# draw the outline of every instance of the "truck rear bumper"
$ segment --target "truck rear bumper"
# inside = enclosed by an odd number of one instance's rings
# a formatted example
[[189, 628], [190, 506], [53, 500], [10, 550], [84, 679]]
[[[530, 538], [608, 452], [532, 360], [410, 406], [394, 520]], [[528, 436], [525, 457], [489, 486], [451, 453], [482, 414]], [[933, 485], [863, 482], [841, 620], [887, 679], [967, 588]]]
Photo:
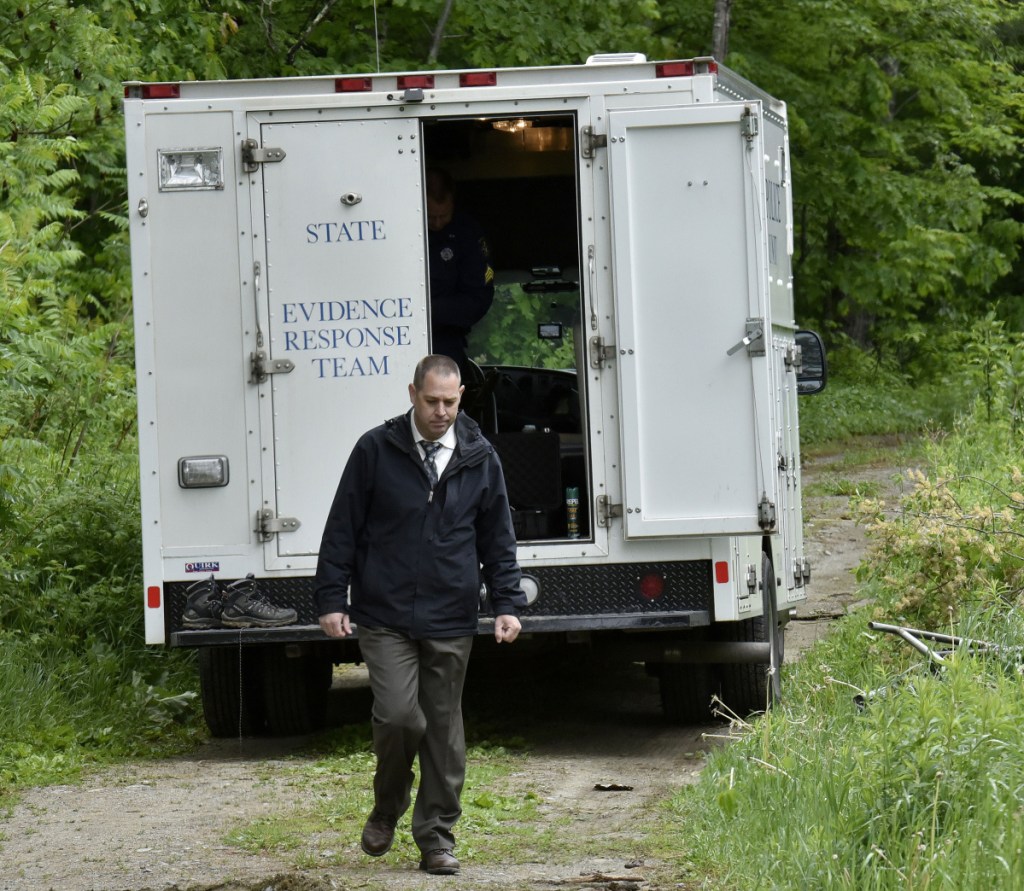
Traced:
[[[520, 613], [525, 634], [617, 630], [657, 631], [686, 630], [710, 625], [712, 614], [713, 590], [711, 560], [633, 564], [629, 563], [532, 567], [528, 570], [541, 586], [538, 599]], [[173, 647], [216, 646], [239, 643], [294, 642], [328, 640], [319, 627], [311, 577], [259, 579], [261, 589], [274, 605], [294, 609], [298, 616], [297, 624], [273, 628], [184, 630], [182, 623], [188, 582], [168, 582], [165, 586], [166, 641]], [[493, 619], [489, 619], [485, 608], [477, 630], [482, 635], [491, 633]]]
[[[686, 630], [710, 625], [710, 615], [706, 610], [657, 614], [549, 616], [523, 617], [523, 635], [570, 632]], [[270, 628], [181, 630], [172, 632], [169, 636], [170, 647], [224, 646], [242, 644], [324, 642], [332, 640], [325, 635], [317, 624], [305, 624]], [[478, 624], [477, 634], [483, 636], [493, 634], [493, 618], [483, 617]], [[358, 640], [357, 626], [350, 639]]]

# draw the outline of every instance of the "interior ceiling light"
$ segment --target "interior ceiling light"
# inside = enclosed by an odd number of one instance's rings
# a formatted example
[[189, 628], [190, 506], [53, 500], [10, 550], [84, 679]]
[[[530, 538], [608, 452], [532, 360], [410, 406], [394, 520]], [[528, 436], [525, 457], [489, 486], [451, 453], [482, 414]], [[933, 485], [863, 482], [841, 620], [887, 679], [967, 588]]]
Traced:
[[493, 129], [505, 132], [516, 133], [533, 126], [533, 121], [520, 118], [521, 119], [497, 120], [492, 122]]

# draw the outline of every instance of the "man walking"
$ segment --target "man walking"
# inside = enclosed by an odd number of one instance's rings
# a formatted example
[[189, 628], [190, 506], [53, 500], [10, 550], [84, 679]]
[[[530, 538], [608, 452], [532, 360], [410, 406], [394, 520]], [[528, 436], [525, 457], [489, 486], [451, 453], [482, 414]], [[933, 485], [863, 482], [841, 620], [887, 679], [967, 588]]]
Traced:
[[463, 389], [457, 364], [449, 357], [431, 354], [418, 363], [409, 392], [413, 409], [365, 433], [357, 442], [345, 468], [324, 530], [316, 576], [316, 595], [322, 630], [331, 637], [346, 637], [355, 623], [374, 698], [372, 725], [377, 766], [374, 781], [375, 805], [362, 832], [361, 847], [370, 856], [381, 856], [391, 848], [396, 823], [410, 805], [414, 758], [419, 757], [420, 781], [412, 816], [412, 835], [422, 854], [420, 868], [432, 874], [456, 874], [453, 827], [461, 814], [460, 796], [464, 781], [466, 758], [461, 699], [469, 655], [477, 628], [482, 574], [495, 610], [495, 640], [512, 643], [522, 629], [516, 613], [525, 603], [504, 479], [498, 457], [473, 420], [458, 412]]

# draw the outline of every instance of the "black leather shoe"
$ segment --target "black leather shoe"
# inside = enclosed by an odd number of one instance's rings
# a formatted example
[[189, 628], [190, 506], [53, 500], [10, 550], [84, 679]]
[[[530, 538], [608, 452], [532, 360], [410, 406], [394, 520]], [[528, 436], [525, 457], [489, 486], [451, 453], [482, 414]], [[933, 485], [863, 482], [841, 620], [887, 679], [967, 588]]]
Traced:
[[420, 864], [420, 869], [434, 875], [454, 875], [459, 873], [460, 867], [459, 861], [454, 856], [451, 849], [438, 849], [428, 852], [424, 852]]
[[370, 815], [363, 829], [361, 839], [361, 848], [368, 855], [378, 857], [387, 853], [393, 845], [396, 819], [393, 815], [381, 814], [374, 810]]

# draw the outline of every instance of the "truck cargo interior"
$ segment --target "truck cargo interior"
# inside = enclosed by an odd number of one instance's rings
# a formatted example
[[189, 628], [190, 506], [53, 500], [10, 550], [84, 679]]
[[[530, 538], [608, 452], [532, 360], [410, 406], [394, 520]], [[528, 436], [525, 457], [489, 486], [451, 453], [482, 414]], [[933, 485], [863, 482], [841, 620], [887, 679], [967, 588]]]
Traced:
[[432, 120], [424, 125], [425, 164], [447, 170], [457, 183], [457, 208], [477, 219], [486, 234], [495, 275], [495, 299], [489, 313], [471, 332], [468, 351], [476, 380], [466, 380], [465, 410], [478, 422], [501, 456], [518, 540], [560, 540], [590, 537], [590, 484], [585, 387], [585, 354], [582, 340], [584, 296], [580, 281], [579, 201], [575, 117], [565, 114]]

